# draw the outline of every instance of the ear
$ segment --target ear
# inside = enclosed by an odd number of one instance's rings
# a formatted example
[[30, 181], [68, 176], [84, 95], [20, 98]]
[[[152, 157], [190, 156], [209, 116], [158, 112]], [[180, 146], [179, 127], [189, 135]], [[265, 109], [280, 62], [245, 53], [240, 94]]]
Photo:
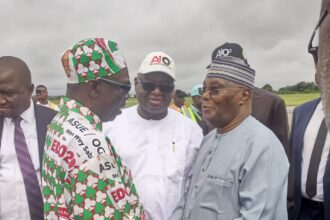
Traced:
[[241, 91], [240, 96], [239, 105], [242, 105], [246, 103], [251, 99], [252, 95], [252, 89], [244, 88]]
[[89, 96], [94, 99], [95, 98], [96, 98], [100, 95], [101, 91], [101, 86], [99, 81], [95, 80], [90, 80], [92, 81], [88, 81], [87, 86]]
[[134, 79], [134, 86], [136, 87], [138, 82], [138, 78], [136, 76]]
[[34, 84], [31, 84], [28, 89], [29, 93], [30, 93], [30, 97], [32, 97], [32, 94], [34, 90]]
[[318, 87], [320, 86], [321, 75], [319, 71], [318, 70], [315, 74], [315, 81]]

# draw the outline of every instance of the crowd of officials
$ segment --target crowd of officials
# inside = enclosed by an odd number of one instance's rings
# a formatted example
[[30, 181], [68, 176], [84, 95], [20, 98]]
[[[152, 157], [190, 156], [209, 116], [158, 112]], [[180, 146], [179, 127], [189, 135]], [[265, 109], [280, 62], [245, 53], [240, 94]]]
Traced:
[[[0, 220], [81, 219], [188, 220], [330, 220], [330, 138], [329, 133], [330, 121], [330, 0], [323, 0], [319, 20], [308, 46], [308, 52], [313, 55], [316, 69], [315, 80], [321, 92], [321, 97], [294, 108], [291, 130], [289, 133], [287, 114], [284, 101], [276, 94], [254, 87], [256, 71], [250, 66], [239, 43], [224, 43], [211, 53], [211, 62], [206, 68], [204, 81], [192, 87], [191, 94], [193, 103], [189, 106], [184, 105], [185, 92], [175, 88], [176, 73], [174, 60], [165, 52], [150, 52], [142, 61], [133, 81], [138, 102], [136, 106], [123, 109], [127, 95], [131, 88], [127, 64], [116, 42], [102, 38], [92, 38], [81, 40], [63, 52], [61, 59], [67, 82], [66, 94], [57, 106], [48, 100], [47, 86], [42, 85], [36, 86], [36, 96], [32, 96], [34, 89], [29, 68], [23, 60], [13, 56], [0, 56]], [[319, 46], [313, 44], [318, 37]]]

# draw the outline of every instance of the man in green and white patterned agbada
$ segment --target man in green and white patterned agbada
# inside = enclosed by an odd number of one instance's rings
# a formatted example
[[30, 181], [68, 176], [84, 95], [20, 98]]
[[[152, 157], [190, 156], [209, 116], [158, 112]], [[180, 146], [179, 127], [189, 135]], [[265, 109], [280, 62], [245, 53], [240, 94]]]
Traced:
[[116, 43], [100, 38], [81, 40], [62, 55], [62, 63], [68, 78], [67, 95], [61, 99], [60, 111], [51, 123], [47, 132], [42, 174], [42, 191], [44, 199], [44, 211], [46, 219], [107, 219], [111, 220], [132, 219], [144, 219], [144, 212], [137, 193], [129, 170], [123, 163], [120, 157], [116, 152], [109, 139], [102, 134], [102, 122], [112, 120], [120, 113], [120, 109], [125, 103], [125, 98], [130, 88], [127, 66], [124, 58], [120, 52]]

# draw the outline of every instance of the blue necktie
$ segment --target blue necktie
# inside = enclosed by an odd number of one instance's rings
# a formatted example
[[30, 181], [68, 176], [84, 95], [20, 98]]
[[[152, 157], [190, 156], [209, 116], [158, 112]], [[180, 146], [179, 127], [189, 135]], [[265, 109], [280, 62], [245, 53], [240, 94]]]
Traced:
[[40, 188], [39, 186], [37, 177], [33, 163], [29, 153], [24, 134], [22, 129], [20, 125], [22, 118], [19, 116], [13, 119], [15, 125], [14, 140], [17, 157], [24, 182], [27, 197], [28, 201], [29, 209], [31, 220], [43, 220], [43, 202]]

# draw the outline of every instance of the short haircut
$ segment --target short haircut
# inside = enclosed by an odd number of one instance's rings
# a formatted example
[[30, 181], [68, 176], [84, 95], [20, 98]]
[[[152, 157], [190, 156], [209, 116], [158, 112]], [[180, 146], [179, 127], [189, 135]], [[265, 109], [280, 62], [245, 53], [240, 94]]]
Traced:
[[39, 88], [45, 88], [47, 91], [47, 87], [44, 85], [38, 85], [37, 87], [36, 85], [36, 90]]

